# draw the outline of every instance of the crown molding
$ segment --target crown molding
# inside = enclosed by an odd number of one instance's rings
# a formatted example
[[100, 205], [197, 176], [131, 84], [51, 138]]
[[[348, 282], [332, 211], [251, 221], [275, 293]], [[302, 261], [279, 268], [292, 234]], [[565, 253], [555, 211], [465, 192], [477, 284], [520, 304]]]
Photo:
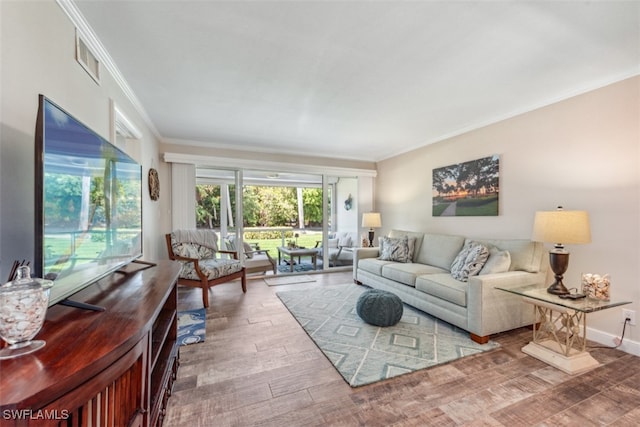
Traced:
[[68, 17], [85, 43], [100, 62], [111, 75], [118, 86], [149, 128], [158, 139], [162, 138], [146, 111], [131, 88], [113, 60], [97, 36], [72, 0], [56, 0], [56, 2]]

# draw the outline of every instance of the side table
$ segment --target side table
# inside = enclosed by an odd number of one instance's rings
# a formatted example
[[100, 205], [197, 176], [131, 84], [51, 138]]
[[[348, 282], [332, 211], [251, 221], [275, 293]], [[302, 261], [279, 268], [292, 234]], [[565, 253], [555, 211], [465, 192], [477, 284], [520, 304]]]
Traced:
[[532, 341], [522, 348], [523, 352], [563, 371], [569, 374], [578, 374], [599, 366], [599, 362], [590, 355], [586, 348], [586, 342], [587, 314], [631, 303], [630, 301], [605, 301], [592, 299], [587, 297], [580, 299], [564, 299], [552, 294], [548, 293], [545, 287], [525, 286], [516, 288], [498, 287], [498, 289], [521, 296], [524, 302], [532, 304], [535, 318]]

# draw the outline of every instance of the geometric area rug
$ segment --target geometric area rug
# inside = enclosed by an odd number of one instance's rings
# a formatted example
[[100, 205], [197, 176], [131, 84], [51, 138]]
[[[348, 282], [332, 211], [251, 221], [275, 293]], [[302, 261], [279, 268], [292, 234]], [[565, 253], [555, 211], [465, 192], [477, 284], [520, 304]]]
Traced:
[[351, 387], [361, 386], [452, 361], [457, 359], [497, 348], [499, 344], [492, 341], [482, 346], [469, 339], [469, 333], [421, 311], [404, 304], [402, 318], [398, 324], [388, 327], [378, 327], [366, 323], [357, 315], [356, 304], [360, 294], [370, 288], [360, 285], [348, 284], [332, 287], [318, 287], [314, 289], [281, 291], [276, 294], [311, 338]]
[[177, 340], [179, 345], [186, 345], [204, 342], [205, 338], [205, 330], [206, 312], [204, 308], [197, 309], [178, 312], [178, 327]]

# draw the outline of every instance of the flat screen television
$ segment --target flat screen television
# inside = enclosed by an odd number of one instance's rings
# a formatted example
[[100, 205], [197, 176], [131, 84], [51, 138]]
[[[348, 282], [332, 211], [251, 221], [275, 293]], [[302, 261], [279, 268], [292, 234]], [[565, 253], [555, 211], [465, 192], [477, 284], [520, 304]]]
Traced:
[[43, 95], [40, 95], [36, 127], [35, 196], [35, 253], [33, 276], [50, 279], [55, 282], [51, 289], [49, 305], [64, 302], [75, 293], [138, 258], [142, 255], [142, 173], [141, 166], [125, 153], [90, 129]]

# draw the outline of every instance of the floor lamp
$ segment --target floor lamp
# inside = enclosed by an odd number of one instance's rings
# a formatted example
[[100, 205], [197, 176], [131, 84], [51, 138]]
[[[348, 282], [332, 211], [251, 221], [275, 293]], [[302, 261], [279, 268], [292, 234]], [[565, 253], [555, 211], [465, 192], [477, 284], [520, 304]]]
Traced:
[[533, 230], [532, 240], [542, 242], [551, 243], [555, 244], [554, 248], [549, 252], [549, 257], [550, 265], [555, 277], [555, 281], [548, 287], [547, 292], [558, 295], [565, 295], [570, 293], [563, 283], [563, 276], [568, 267], [569, 257], [569, 252], [564, 248], [563, 244], [581, 244], [590, 243], [591, 239], [588, 213], [585, 211], [564, 211], [561, 206], [555, 211], [536, 211]]
[[374, 228], [381, 228], [381, 218], [380, 213], [370, 212], [372, 213], [364, 213], [362, 220], [362, 227], [369, 227], [368, 239], [369, 237], [369, 246], [373, 248], [374, 232]]

